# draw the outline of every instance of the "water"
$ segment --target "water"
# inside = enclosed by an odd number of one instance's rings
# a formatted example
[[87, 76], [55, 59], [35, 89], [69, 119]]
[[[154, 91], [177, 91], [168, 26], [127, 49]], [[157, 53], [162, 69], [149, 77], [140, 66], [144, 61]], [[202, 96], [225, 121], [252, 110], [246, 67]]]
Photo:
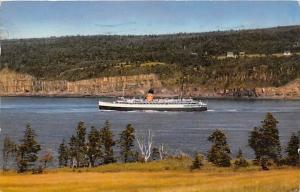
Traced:
[[299, 130], [300, 124], [300, 101], [270, 100], [207, 100], [208, 106], [208, 112], [135, 112], [99, 111], [97, 107], [98, 98], [59, 98], [25, 97], [2, 97], [0, 119], [2, 131], [0, 136], [1, 148], [3, 141], [4, 135], [9, 135], [17, 142], [22, 136], [26, 124], [30, 123], [35, 130], [38, 136], [38, 140], [44, 149], [51, 150], [56, 153], [57, 149], [63, 138], [67, 139], [74, 133], [74, 129], [79, 121], [84, 121], [87, 127], [94, 126], [101, 128], [107, 119], [110, 121], [116, 139], [120, 132], [129, 123], [133, 124], [139, 135], [145, 134], [149, 129], [154, 133], [154, 145], [163, 143], [171, 152], [180, 151], [191, 154], [199, 151], [205, 154], [211, 145], [206, 139], [213, 131], [218, 128], [222, 129], [226, 132], [233, 155], [237, 152], [238, 148], [242, 148], [247, 158], [253, 158], [253, 153], [247, 145], [249, 133], [254, 126], [258, 126], [267, 112], [272, 112], [279, 122], [278, 126], [282, 145], [286, 146], [291, 133]]

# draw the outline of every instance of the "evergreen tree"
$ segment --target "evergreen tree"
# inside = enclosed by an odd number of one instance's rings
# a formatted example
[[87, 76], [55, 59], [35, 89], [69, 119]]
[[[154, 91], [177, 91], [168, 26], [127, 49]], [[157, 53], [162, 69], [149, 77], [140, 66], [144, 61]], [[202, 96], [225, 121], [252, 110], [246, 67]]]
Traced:
[[249, 164], [243, 156], [242, 150], [240, 149], [239, 149], [236, 159], [234, 163], [235, 167], [239, 168], [240, 167], [247, 167]]
[[204, 157], [202, 154], [197, 153], [194, 160], [193, 159], [193, 163], [191, 167], [192, 170], [197, 169], [201, 169], [202, 166], [203, 168], [204, 163], [203, 165]]
[[221, 130], [215, 130], [208, 138], [209, 141], [213, 143], [211, 148], [208, 153], [208, 160], [214, 164], [221, 167], [228, 167], [231, 165], [230, 160], [231, 160], [230, 153], [230, 149], [227, 143], [226, 136]]
[[298, 150], [300, 148], [299, 143], [299, 139], [300, 133], [299, 131], [297, 136], [295, 133], [292, 134], [288, 143], [288, 145], [286, 149], [287, 154], [286, 163], [289, 165], [295, 166], [299, 166], [300, 165], [299, 161], [299, 157]]
[[84, 123], [85, 122], [80, 121], [76, 129], [76, 135], [71, 137], [69, 145], [70, 145], [70, 153], [72, 160], [72, 162], [76, 161], [76, 165], [77, 167], [81, 167], [85, 165], [87, 163], [85, 162], [86, 156], [86, 142], [85, 144], [86, 136], [86, 129]]
[[94, 127], [92, 125], [91, 130], [88, 135], [87, 151], [87, 155], [89, 159], [90, 166], [93, 167], [95, 166], [95, 162], [101, 157], [101, 143], [100, 134], [98, 130]]
[[58, 151], [58, 155], [59, 165], [60, 167], [64, 167], [68, 166], [69, 155], [68, 148], [66, 144], [64, 138], [63, 140], [59, 147]]
[[281, 150], [279, 136], [277, 125], [278, 121], [273, 117], [272, 113], [267, 113], [267, 114], [265, 118], [261, 123], [263, 124], [259, 127], [255, 127], [253, 131], [251, 133], [248, 142], [249, 142], [249, 146], [254, 150], [256, 158], [257, 161], [261, 163], [261, 158], [263, 157], [268, 160], [263, 161], [272, 160], [277, 164], [278, 164], [281, 157], [280, 154]]
[[248, 141], [248, 145], [254, 150], [255, 155], [255, 159], [258, 163], [260, 161], [260, 157], [261, 157], [263, 153], [262, 154], [263, 143], [261, 139], [263, 138], [262, 132], [260, 127], [254, 127], [250, 134]]
[[160, 160], [160, 155], [159, 148], [155, 147], [153, 147], [151, 155], [151, 159], [154, 160]]
[[9, 170], [8, 169], [9, 164], [8, 164], [10, 159], [14, 157], [16, 150], [16, 144], [11, 140], [9, 136], [6, 135], [4, 139], [2, 152], [3, 156], [3, 171]]
[[86, 136], [86, 129], [84, 123], [85, 122], [80, 121], [78, 124], [77, 128], [76, 129], [76, 138], [78, 147], [80, 147], [82, 151], [84, 151]]
[[37, 143], [36, 138], [35, 140], [36, 135], [34, 131], [28, 123], [27, 125], [24, 134], [24, 136], [17, 148], [17, 161], [18, 171], [20, 172], [24, 172], [30, 169], [31, 167], [32, 171], [34, 167], [33, 167], [38, 158], [37, 154], [41, 149], [40, 145]]
[[113, 134], [111, 130], [111, 126], [108, 120], [107, 122], [106, 120], [105, 125], [100, 131], [100, 137], [102, 142], [103, 148], [103, 163], [106, 164], [112, 163], [115, 162], [113, 148], [114, 144], [115, 146], [115, 142], [113, 139]]
[[76, 166], [76, 167], [78, 166], [77, 161], [79, 152], [78, 151], [76, 139], [77, 138], [73, 135], [72, 135], [69, 142], [69, 152], [70, 164], [71, 162], [70, 166], [72, 167]]
[[134, 153], [132, 150], [132, 149], [134, 146], [135, 136], [134, 134], [135, 130], [132, 126], [131, 124], [128, 124], [126, 128], [120, 135], [119, 145], [120, 149], [120, 154], [124, 162], [126, 163], [133, 159], [133, 155]]

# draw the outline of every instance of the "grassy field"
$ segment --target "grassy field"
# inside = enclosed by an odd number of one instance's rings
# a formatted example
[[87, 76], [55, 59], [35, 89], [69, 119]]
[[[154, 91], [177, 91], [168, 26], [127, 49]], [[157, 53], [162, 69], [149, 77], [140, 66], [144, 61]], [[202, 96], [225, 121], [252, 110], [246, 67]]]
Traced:
[[210, 165], [206, 165], [202, 170], [192, 171], [189, 170], [190, 160], [163, 160], [165, 161], [146, 163], [116, 164], [90, 169], [80, 169], [74, 171], [70, 169], [62, 169], [50, 170], [43, 174], [33, 175], [29, 173], [22, 174], [18, 174], [10, 172], [0, 174], [0, 192], [7, 192], [27, 191], [34, 192], [41, 191], [46, 192], [55, 191], [94, 192], [98, 191], [121, 192], [211, 192], [290, 192], [294, 191], [299, 187], [300, 173], [297, 168], [274, 168], [269, 171], [260, 171], [258, 167], [253, 166], [237, 170], [233, 168], [216, 168]]

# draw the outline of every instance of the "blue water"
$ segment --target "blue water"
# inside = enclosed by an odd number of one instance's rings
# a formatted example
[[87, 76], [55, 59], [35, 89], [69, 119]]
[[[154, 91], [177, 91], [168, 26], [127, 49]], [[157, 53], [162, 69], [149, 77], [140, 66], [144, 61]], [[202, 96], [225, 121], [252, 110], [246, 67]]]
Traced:
[[10, 135], [16, 142], [21, 138], [26, 124], [30, 123], [35, 130], [38, 136], [38, 140], [44, 149], [50, 150], [56, 153], [58, 146], [63, 138], [68, 139], [74, 133], [74, 129], [79, 121], [84, 121], [88, 129], [93, 125], [100, 129], [107, 119], [111, 122], [113, 131], [116, 139], [123, 128], [129, 123], [133, 124], [139, 135], [145, 134], [150, 129], [154, 135], [154, 145], [164, 144], [169, 152], [173, 153], [181, 151], [185, 153], [192, 154], [198, 151], [205, 154], [209, 148], [210, 144], [207, 139], [214, 129], [222, 129], [226, 132], [231, 149], [234, 157], [239, 147], [242, 149], [248, 158], [253, 157], [253, 153], [247, 145], [249, 133], [254, 126], [258, 126], [267, 112], [272, 112], [279, 122], [278, 126], [282, 145], [285, 146], [292, 132], [300, 131], [300, 101], [272, 100], [205, 100], [208, 104], [208, 112], [135, 112], [99, 111], [97, 107], [98, 98], [54, 98], [32, 97], [1, 97], [0, 116], [1, 130], [0, 141], [2, 146], [4, 135]]

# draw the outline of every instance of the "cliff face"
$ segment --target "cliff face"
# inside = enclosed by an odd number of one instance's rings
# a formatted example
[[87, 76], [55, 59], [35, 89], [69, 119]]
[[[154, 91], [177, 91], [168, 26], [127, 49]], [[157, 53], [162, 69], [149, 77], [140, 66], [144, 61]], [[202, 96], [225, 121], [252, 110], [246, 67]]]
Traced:
[[3, 94], [21, 93], [28, 92], [33, 92], [34, 84], [34, 78], [31, 76], [30, 75], [17, 73], [6, 68], [0, 71], [0, 93]]
[[112, 77], [96, 78], [71, 82], [63, 80], [47, 81], [39, 80], [29, 75], [25, 74], [17, 73], [6, 68], [0, 71], [0, 95], [21, 95], [25, 94], [30, 95], [100, 95], [108, 93], [112, 93], [118, 95], [122, 94], [123, 86], [127, 94], [144, 94], [145, 91], [151, 87], [161, 90], [161, 83], [156, 75], [152, 74], [128, 76]]
[[[70, 81], [60, 80], [47, 81], [41, 80], [27, 74], [18, 73], [6, 68], [0, 71], [0, 95], [4, 96], [7, 95], [103, 95], [118, 96], [122, 95], [123, 87], [125, 87], [125, 94], [133, 96], [144, 95], [149, 88], [154, 88], [158, 96], [177, 96], [180, 92], [180, 88], [177, 86], [168, 86], [162, 83], [156, 74], [152, 74], [136, 75], [130, 76], [108, 77], [96, 78], [71, 82]], [[219, 97], [226, 96], [231, 96], [238, 97], [240, 96], [284, 98], [300, 98], [300, 79], [297, 79], [281, 87], [258, 87], [254, 89], [242, 89], [220, 90], [211, 90], [203, 87], [192, 85], [186, 86], [184, 95], [189, 96]]]
[[280, 87], [273, 87], [257, 88], [256, 91], [258, 94], [258, 96], [269, 96], [285, 98], [300, 98], [300, 79], [295, 79], [297, 80], [292, 81], [285, 85]]

